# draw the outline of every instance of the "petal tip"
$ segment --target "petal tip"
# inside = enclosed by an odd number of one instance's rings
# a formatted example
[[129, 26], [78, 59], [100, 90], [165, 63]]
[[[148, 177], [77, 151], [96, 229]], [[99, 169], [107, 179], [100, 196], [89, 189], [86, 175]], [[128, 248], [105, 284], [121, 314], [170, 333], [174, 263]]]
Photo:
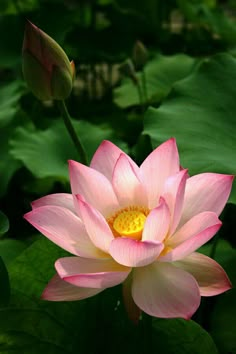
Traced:
[[26, 213], [23, 215], [23, 218], [29, 222], [31, 221], [29, 221], [30, 217], [30, 214], [33, 212], [31, 211]]
[[47, 293], [47, 286], [43, 291], [41, 295], [40, 296], [40, 300], [49, 300], [49, 297], [47, 295], [48, 291]]
[[72, 168], [76, 165], [80, 163], [74, 160], [69, 159], [68, 162], [69, 168]]

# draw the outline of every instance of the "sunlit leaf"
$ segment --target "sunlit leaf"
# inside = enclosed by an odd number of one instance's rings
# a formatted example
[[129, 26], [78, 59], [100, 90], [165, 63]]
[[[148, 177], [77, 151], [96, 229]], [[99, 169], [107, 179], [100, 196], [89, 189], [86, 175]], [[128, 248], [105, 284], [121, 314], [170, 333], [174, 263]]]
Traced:
[[[37, 130], [31, 131], [25, 128], [18, 128], [14, 137], [11, 141], [11, 154], [15, 159], [19, 160], [31, 171], [33, 175], [39, 178], [53, 177], [59, 180], [68, 181], [68, 165], [67, 163], [69, 159], [79, 160], [78, 154], [64, 126], [62, 121], [58, 121], [42, 132]], [[74, 121], [73, 124], [82, 142], [89, 160], [102, 140], [113, 138], [113, 131], [109, 128], [95, 126], [85, 121], [78, 122]]]
[[[226, 54], [221, 54], [210, 59], [204, 60], [195, 72], [185, 79], [175, 84], [173, 90], [161, 106], [157, 109], [152, 108], [148, 110], [144, 122], [144, 133], [150, 135], [153, 147], [154, 147], [171, 137], [176, 137], [181, 159], [181, 165], [189, 169], [190, 174], [196, 174], [202, 172], [213, 172], [234, 174], [236, 170], [236, 161], [235, 157], [236, 145], [236, 132], [235, 115], [236, 107], [235, 92], [236, 70], [236, 59]], [[236, 202], [236, 189], [234, 188], [231, 197], [231, 201]]]

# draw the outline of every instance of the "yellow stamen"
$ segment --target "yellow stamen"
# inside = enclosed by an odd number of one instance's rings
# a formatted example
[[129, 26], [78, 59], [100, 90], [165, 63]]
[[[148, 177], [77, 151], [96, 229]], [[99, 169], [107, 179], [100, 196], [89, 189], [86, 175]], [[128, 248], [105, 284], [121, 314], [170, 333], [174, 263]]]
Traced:
[[115, 219], [113, 225], [113, 227], [120, 235], [129, 237], [135, 239], [141, 239], [143, 229], [146, 218], [146, 217], [142, 212], [138, 211], [124, 211], [118, 215]]
[[141, 207], [135, 207], [130, 206], [119, 211], [114, 215], [107, 220], [110, 227], [115, 237], [121, 237], [123, 236], [138, 240], [142, 239], [142, 233], [147, 215], [148, 215], [149, 211], [148, 209]]

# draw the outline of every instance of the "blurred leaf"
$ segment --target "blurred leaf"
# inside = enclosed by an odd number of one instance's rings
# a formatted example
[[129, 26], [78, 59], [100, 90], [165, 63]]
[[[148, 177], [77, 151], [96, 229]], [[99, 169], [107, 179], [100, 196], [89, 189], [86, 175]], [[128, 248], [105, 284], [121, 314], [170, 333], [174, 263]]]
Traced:
[[235, 44], [236, 36], [236, 25], [234, 21], [218, 6], [217, 8], [215, 5], [215, 1], [211, 0], [194, 1], [182, 0], [177, 0], [178, 5], [183, 13], [187, 20], [194, 23], [199, 27], [206, 27], [212, 32], [212, 36], [215, 36], [216, 34], [229, 44]]
[[0, 34], [1, 32], [0, 51], [1, 54], [0, 59], [0, 68], [6, 68], [11, 69], [17, 65], [20, 65], [21, 57], [21, 49], [23, 40], [24, 26], [25, 20], [24, 16], [7, 15], [3, 16], [0, 16]]
[[135, 0], [115, 0], [116, 7], [118, 4], [121, 12], [125, 13], [129, 13], [135, 15], [139, 20], [143, 27], [143, 31], [148, 30], [151, 32], [157, 33], [159, 34], [162, 22], [167, 19], [168, 15], [171, 10], [172, 6], [171, 2], [164, 2], [161, 0], [137, 1]]
[[0, 197], [6, 193], [8, 184], [11, 178], [14, 173], [19, 167], [20, 163], [12, 158], [9, 154], [9, 140], [13, 133], [17, 125], [21, 124], [27, 120], [20, 109], [19, 102], [21, 97], [25, 91], [25, 87], [22, 81], [16, 80], [11, 82], [0, 88], [0, 139], [1, 143], [0, 156], [0, 166], [1, 176], [0, 193]]
[[[46, 130], [42, 131], [35, 130], [31, 131], [25, 128], [18, 128], [11, 142], [11, 154], [15, 159], [19, 160], [38, 178], [54, 177], [59, 180], [64, 181], [69, 181], [67, 160], [70, 159], [78, 160], [78, 154], [64, 126], [62, 121], [57, 121]], [[74, 127], [80, 137], [83, 144], [89, 160], [90, 160], [96, 149], [103, 139], [112, 139], [113, 134], [111, 129], [106, 127], [105, 128], [93, 125], [85, 121], [81, 121], [79, 122], [73, 121]]]
[[10, 286], [8, 274], [6, 267], [1, 257], [0, 258], [0, 290], [1, 288], [0, 295], [0, 308], [8, 304], [10, 297]]
[[217, 354], [218, 352], [216, 347], [212, 339], [208, 333], [196, 323], [193, 321], [188, 321], [181, 319], [153, 319], [153, 326], [154, 330], [153, 337], [155, 334], [156, 343], [153, 353], [156, 353], [156, 348], [158, 348], [158, 354], [181, 354], [188, 353], [195, 354]]
[[25, 86], [22, 81], [18, 80], [14, 80], [0, 88], [0, 128], [2, 128], [9, 124], [11, 122], [15, 115], [19, 110], [19, 108], [18, 103], [22, 95], [25, 90]]
[[[70, 10], [70, 6], [64, 1], [57, 1], [57, 3], [54, 1], [41, 1], [39, 10], [35, 11], [30, 14], [30, 20], [55, 40], [65, 49], [63, 44], [66, 35], [69, 30], [73, 28], [76, 17], [78, 18], [78, 14], [75, 7]], [[51, 15], [53, 12], [53, 16]]]
[[[233, 174], [236, 170], [236, 161], [235, 156], [236, 146], [236, 142], [235, 138], [236, 134], [235, 113], [236, 109], [235, 90], [236, 72], [236, 59], [227, 54], [219, 54], [211, 59], [203, 60], [201, 64], [192, 75], [174, 85], [173, 90], [161, 106], [157, 109], [152, 108], [148, 110], [144, 122], [144, 133], [150, 135], [153, 147], [158, 145], [172, 136], [176, 137], [180, 153], [181, 165], [188, 168], [191, 175], [203, 172], [213, 172]], [[236, 188], [234, 187], [230, 200], [236, 203]]]
[[4, 213], [0, 211], [0, 235], [1, 235], [7, 232], [9, 228], [9, 221], [7, 217]]
[[10, 0], [12, 1], [6, 0], [1, 0], [0, 9], [2, 15], [10, 15], [14, 14], [15, 15], [19, 15], [23, 12], [29, 11], [34, 9], [37, 7], [38, 1], [36, 0]]
[[7, 191], [7, 187], [10, 180], [17, 169], [21, 166], [20, 162], [15, 160], [9, 153], [9, 140], [13, 133], [15, 128], [15, 124], [13, 123], [12, 122], [9, 126], [5, 127], [0, 130], [0, 139], [1, 143], [0, 156], [0, 171], [1, 175], [0, 192], [0, 196], [1, 196], [5, 195]]
[[4, 240], [0, 240], [0, 256], [6, 265], [9, 266], [10, 263], [18, 256], [24, 251], [27, 246], [27, 244], [21, 241], [12, 239], [2, 239]]
[[[159, 102], [165, 98], [165, 97], [170, 91], [174, 82], [179, 80], [190, 74], [191, 71], [195, 62], [193, 58], [183, 54], [178, 54], [170, 57], [158, 55], [148, 63], [145, 67], [145, 73], [146, 77], [147, 89], [148, 98], [149, 102]], [[116, 88], [114, 91], [114, 102], [122, 108], [126, 108], [131, 106], [140, 104], [138, 95], [137, 88], [130, 79], [124, 79], [120, 87]], [[138, 73], [138, 77], [141, 85], [142, 79], [141, 73]]]

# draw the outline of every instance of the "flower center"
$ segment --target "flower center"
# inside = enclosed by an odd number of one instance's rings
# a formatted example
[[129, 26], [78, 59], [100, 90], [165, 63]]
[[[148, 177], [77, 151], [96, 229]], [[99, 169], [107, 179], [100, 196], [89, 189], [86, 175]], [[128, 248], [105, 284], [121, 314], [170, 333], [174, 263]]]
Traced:
[[123, 236], [138, 240], [142, 239], [142, 233], [147, 215], [148, 215], [149, 211], [148, 209], [141, 207], [128, 207], [119, 211], [114, 215], [107, 220], [110, 227], [115, 237], [121, 237]]
[[138, 211], [123, 211], [116, 217], [113, 223], [113, 228], [121, 235], [136, 239], [141, 239], [142, 233], [142, 232], [146, 218], [146, 217], [142, 212]]

